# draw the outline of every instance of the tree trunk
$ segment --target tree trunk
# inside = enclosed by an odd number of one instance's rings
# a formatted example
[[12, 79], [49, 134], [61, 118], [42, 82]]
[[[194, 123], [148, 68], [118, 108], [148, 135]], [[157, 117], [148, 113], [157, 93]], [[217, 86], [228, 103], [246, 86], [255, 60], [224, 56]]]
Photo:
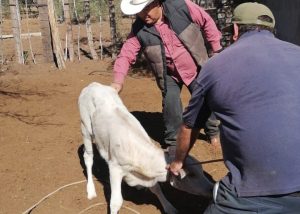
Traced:
[[98, 56], [94, 48], [94, 45], [92, 31], [90, 19], [90, 5], [89, 0], [84, 0], [84, 9], [86, 25], [86, 29], [87, 33], [88, 43], [93, 60], [98, 60]]
[[70, 11], [69, 0], [64, 0], [64, 8], [65, 20], [67, 27], [67, 53], [68, 51], [70, 61], [73, 62], [74, 60], [74, 54], [73, 39], [72, 26], [70, 16]]
[[[2, 15], [2, 0], [0, 0], [0, 38], [2, 38], [2, 24], [3, 20]], [[2, 39], [0, 39], [0, 63], [3, 64], [4, 62], [3, 48]]]
[[115, 58], [117, 53], [117, 47], [116, 49], [117, 41], [117, 32], [116, 28], [115, 11], [114, 0], [110, 0], [108, 1], [109, 5], [109, 10], [110, 26], [111, 32], [112, 48], [112, 57]]
[[28, 39], [30, 50], [31, 56], [34, 63], [35, 65], [36, 63], [36, 62], [32, 47], [31, 38], [30, 30], [29, 29], [29, 11], [28, 7], [27, 0], [25, 0], [25, 4], [26, 16], [26, 23], [27, 29]]
[[52, 44], [52, 39], [49, 21], [48, 10], [47, 0], [38, 0], [38, 3], [40, 26], [42, 38], [43, 52], [43, 58], [44, 62], [51, 63], [55, 62], [54, 61], [53, 49]]
[[20, 64], [24, 64], [23, 47], [22, 49], [21, 33], [20, 17], [18, 1], [16, 0], [9, 0], [10, 5], [10, 9], [13, 28], [13, 33], [15, 40], [16, 53], [18, 60], [18, 61]]
[[73, 8], [75, 17], [78, 24], [76, 25], [78, 25], [77, 40], [77, 52], [79, 62], [81, 60], [80, 53], [80, 33], [81, 31], [80, 24], [78, 16], [76, 4], [76, 0], [73, 0]]
[[60, 38], [58, 30], [56, 23], [56, 17], [55, 19], [54, 9], [53, 0], [48, 0], [48, 4], [49, 20], [50, 23], [52, 36], [53, 40], [53, 44], [55, 53], [56, 61], [59, 69], [63, 69], [65, 68], [65, 64], [63, 56], [63, 50], [62, 50]]

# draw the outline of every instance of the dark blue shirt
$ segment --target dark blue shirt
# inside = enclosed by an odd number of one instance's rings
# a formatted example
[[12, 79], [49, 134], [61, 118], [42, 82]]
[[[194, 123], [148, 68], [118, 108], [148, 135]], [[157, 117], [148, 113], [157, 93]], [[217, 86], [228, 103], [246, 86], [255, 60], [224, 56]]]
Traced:
[[185, 124], [190, 127], [202, 127], [211, 111], [215, 112], [217, 118], [221, 121], [220, 134], [225, 164], [229, 170], [229, 175], [223, 179], [234, 186], [239, 196], [251, 196], [283, 194], [300, 191], [300, 47], [277, 39], [268, 31], [252, 31], [245, 34], [236, 42], [220, 54], [210, 59], [205, 65], [198, 76], [196, 89], [193, 93], [190, 102], [183, 115]]

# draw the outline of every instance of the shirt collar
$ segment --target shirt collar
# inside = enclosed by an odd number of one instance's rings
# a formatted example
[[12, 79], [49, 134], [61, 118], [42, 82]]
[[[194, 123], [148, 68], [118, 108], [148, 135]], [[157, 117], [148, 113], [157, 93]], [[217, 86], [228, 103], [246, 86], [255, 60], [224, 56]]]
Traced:
[[262, 35], [266, 36], [275, 37], [274, 34], [267, 30], [252, 30], [254, 31], [250, 31], [243, 34], [239, 39], [239, 40], [250, 37], [250, 36], [255, 35]]

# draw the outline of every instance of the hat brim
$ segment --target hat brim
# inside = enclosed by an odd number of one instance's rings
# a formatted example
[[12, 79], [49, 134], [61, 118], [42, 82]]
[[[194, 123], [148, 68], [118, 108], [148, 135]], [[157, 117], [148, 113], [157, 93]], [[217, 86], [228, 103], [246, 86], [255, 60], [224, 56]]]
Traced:
[[127, 15], [134, 15], [142, 11], [148, 4], [152, 2], [151, 0], [150, 1], [146, 1], [140, 4], [132, 4], [132, 0], [122, 0], [120, 7], [122, 12]]

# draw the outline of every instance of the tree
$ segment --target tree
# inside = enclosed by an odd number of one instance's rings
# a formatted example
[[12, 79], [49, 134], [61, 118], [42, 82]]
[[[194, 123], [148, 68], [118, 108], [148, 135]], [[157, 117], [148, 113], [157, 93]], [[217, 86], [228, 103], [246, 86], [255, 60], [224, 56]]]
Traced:
[[94, 48], [94, 45], [92, 32], [90, 16], [90, 1], [88, 0], [84, 0], [84, 9], [86, 25], [87, 35], [88, 39], [88, 43], [91, 53], [93, 60], [98, 60], [98, 56]]
[[111, 31], [112, 50], [112, 57], [115, 58], [117, 53], [117, 33], [116, 24], [115, 13], [115, 9], [114, 0], [108, 0], [109, 10], [110, 27]]

